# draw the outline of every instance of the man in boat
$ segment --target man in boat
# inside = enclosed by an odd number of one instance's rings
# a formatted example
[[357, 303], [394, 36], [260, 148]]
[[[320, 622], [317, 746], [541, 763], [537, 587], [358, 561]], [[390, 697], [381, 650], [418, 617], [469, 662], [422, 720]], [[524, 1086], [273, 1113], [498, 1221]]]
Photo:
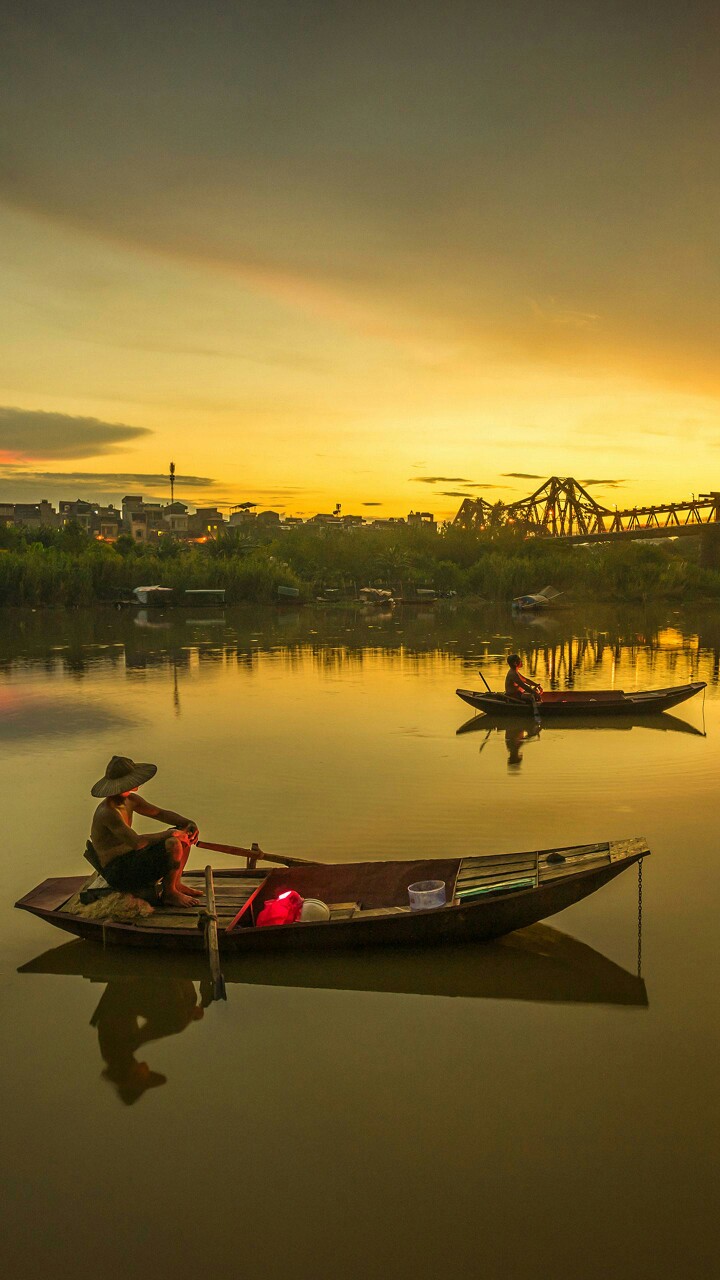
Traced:
[[[93, 816], [89, 853], [94, 853], [103, 876], [112, 888], [122, 892], [137, 893], [161, 879], [163, 883], [162, 905], [186, 908], [194, 904], [201, 891], [182, 885], [181, 879], [191, 846], [197, 840], [198, 830], [194, 821], [175, 812], [152, 805], [138, 794], [138, 788], [157, 773], [157, 766], [149, 763], [136, 763], [128, 757], [113, 756], [106, 768], [105, 775], [91, 788], [91, 795], [102, 799]], [[140, 835], [133, 830], [132, 824], [135, 813], [170, 825], [156, 835]]]
[[520, 656], [516, 654], [510, 654], [507, 659], [509, 669], [505, 680], [505, 693], [508, 698], [523, 703], [534, 704], [541, 700], [543, 691], [541, 686], [537, 683], [520, 674], [520, 668], [522, 664]]

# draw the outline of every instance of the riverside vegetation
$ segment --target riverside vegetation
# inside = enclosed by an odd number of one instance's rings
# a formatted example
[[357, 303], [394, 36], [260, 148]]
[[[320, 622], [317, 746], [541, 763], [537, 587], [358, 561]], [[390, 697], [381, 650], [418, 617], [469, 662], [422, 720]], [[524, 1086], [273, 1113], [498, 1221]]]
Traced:
[[185, 545], [165, 536], [157, 544], [137, 546], [124, 534], [113, 545], [97, 541], [72, 524], [62, 530], [9, 528], [0, 530], [0, 605], [82, 605], [113, 600], [140, 584], [157, 584], [182, 590], [201, 587], [225, 588], [228, 602], [274, 602], [279, 586], [298, 587], [302, 600], [311, 600], [330, 588], [351, 599], [362, 586], [386, 586], [407, 597], [419, 588], [433, 588], [440, 594], [499, 601], [551, 584], [578, 600], [643, 602], [649, 599], [720, 599], [720, 571], [700, 566], [699, 539], [567, 547], [545, 539], [527, 539], [509, 529], [493, 535], [466, 532], [449, 526], [439, 531], [400, 526], [386, 530], [300, 526], [283, 532], [233, 529], [202, 545]]

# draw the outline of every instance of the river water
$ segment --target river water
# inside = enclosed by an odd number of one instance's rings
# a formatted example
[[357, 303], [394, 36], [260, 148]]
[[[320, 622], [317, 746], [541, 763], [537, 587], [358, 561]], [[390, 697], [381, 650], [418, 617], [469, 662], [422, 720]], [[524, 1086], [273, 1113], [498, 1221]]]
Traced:
[[[3, 779], [2, 975], [5, 1222], [0, 1249], [15, 1276], [190, 1277], [217, 1271], [242, 1276], [385, 1277], [708, 1277], [716, 1275], [715, 1189], [718, 1167], [720, 611], [708, 609], [581, 609], [517, 620], [505, 608], [400, 610], [388, 615], [335, 608], [240, 609], [214, 614], [94, 611], [6, 611], [0, 633], [0, 733]], [[147, 797], [193, 816], [206, 839], [326, 860], [475, 854], [645, 835], [653, 852], [643, 863], [641, 904], [635, 869], [543, 925], [486, 948], [227, 964], [228, 1003], [198, 1007], [202, 962], [167, 964], [76, 944], [11, 904], [47, 876], [79, 875], [92, 806], [88, 790], [114, 752], [159, 764]], [[639, 725], [532, 727], [463, 726], [471, 713], [454, 689], [501, 683], [512, 649], [546, 687], [647, 688], [705, 679], [707, 694]]]

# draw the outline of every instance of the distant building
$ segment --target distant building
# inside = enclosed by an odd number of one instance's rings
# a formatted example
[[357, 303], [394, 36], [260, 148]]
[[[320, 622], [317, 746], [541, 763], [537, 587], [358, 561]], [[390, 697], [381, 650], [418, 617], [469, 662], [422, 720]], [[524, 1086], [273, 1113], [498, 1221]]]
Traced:
[[97, 522], [96, 536], [105, 541], [114, 542], [119, 535], [121, 527], [121, 512], [111, 505], [107, 507], [100, 507], [98, 511]]
[[318, 513], [308, 519], [307, 523], [311, 524], [322, 525], [330, 527], [341, 527], [342, 523], [340, 517], [333, 513]]
[[59, 520], [61, 525], [77, 524], [88, 533], [95, 531], [99, 528], [98, 519], [100, 509], [97, 505], [79, 498], [75, 500], [62, 500], [59, 504]]
[[13, 519], [15, 524], [30, 528], [49, 527], [57, 528], [59, 524], [58, 514], [50, 503], [46, 499], [36, 504], [28, 504], [20, 503], [14, 504], [14, 514]]
[[407, 525], [413, 527], [425, 527], [433, 532], [437, 532], [437, 523], [434, 518], [434, 514], [427, 512], [409, 512], [407, 519]]
[[131, 527], [133, 514], [142, 514], [144, 507], [143, 499], [142, 495], [128, 495], [123, 498], [121, 503], [122, 517], [122, 523], [129, 532]]
[[280, 524], [280, 514], [272, 510], [265, 510], [257, 514], [257, 523], [264, 526], [274, 526]]
[[378, 518], [372, 521], [369, 527], [373, 529], [395, 529], [399, 527], [404, 527], [406, 523], [403, 517], [389, 517], [385, 518]]
[[188, 512], [188, 508], [183, 502], [175, 501], [165, 506], [162, 513], [162, 522], [168, 532], [177, 535], [187, 535], [189, 518]]
[[189, 517], [188, 524], [189, 532], [193, 538], [215, 538], [227, 526], [222, 513], [215, 507], [198, 508], [195, 514]]
[[246, 527], [252, 524], [256, 521], [257, 517], [255, 512], [249, 509], [242, 509], [231, 512], [228, 521], [228, 526], [234, 528], [241, 527]]

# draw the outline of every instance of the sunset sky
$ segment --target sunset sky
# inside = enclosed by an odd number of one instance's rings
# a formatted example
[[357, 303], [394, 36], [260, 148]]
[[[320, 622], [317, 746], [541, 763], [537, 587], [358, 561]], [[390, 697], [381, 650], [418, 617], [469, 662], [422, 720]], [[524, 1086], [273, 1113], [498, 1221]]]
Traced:
[[0, 30], [0, 501], [167, 494], [164, 478], [171, 457], [181, 478], [176, 493], [190, 503], [248, 500], [289, 513], [311, 514], [334, 506], [370, 516], [425, 508], [448, 517], [466, 495], [514, 500], [551, 474], [575, 475], [607, 505], [679, 499], [720, 486], [719, 89], [720, 8], [709, 4], [539, 2], [227, 0], [4, 2]]

